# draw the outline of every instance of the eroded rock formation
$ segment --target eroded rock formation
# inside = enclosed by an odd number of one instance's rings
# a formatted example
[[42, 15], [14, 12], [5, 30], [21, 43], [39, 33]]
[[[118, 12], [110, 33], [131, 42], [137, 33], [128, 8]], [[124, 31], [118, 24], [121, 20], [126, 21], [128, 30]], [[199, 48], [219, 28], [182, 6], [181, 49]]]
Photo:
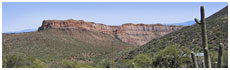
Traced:
[[43, 26], [39, 27], [38, 31], [40, 31], [51, 28], [82, 28], [88, 30], [95, 31], [99, 31], [104, 33], [109, 34], [114, 37], [116, 37], [122, 41], [133, 45], [137, 45], [139, 46], [144, 44], [155, 38], [157, 38], [165, 35], [171, 32], [176, 31], [180, 29], [185, 26], [179, 26], [171, 25], [167, 26], [159, 24], [134, 24], [130, 23], [124, 24], [120, 26], [113, 26], [101, 24], [99, 24], [92, 22], [86, 22], [82, 20], [76, 20], [70, 19], [68, 20], [44, 20], [42, 25]]

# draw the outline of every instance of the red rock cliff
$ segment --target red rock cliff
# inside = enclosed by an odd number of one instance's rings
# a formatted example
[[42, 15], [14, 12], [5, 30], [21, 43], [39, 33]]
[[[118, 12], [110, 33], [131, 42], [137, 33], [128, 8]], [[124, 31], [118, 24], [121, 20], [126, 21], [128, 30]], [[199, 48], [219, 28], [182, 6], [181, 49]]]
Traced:
[[124, 42], [134, 45], [142, 45], [146, 43], [155, 38], [157, 38], [165, 35], [171, 32], [176, 31], [182, 28], [184, 26], [167, 26], [159, 24], [131, 24], [133, 23], [124, 24], [120, 26], [112, 26], [101, 24], [97, 24], [93, 22], [86, 22], [82, 20], [76, 20], [71, 19], [67, 20], [44, 20], [42, 26], [37, 30], [39, 31], [51, 28], [84, 28], [82, 29], [90, 30], [94, 31], [94, 30], [109, 34], [113, 36], [114, 38], [115, 36], [117, 37]]

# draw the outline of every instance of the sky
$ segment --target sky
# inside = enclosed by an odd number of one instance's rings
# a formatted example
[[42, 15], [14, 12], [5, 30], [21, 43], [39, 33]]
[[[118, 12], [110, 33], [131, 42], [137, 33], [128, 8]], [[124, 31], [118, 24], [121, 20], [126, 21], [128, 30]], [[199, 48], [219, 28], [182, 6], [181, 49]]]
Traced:
[[117, 25], [115, 26], [121, 25], [125, 23], [131, 23], [138, 24], [136, 23], [150, 24], [154, 24], [159, 23], [163, 24], [180, 23], [184, 22], [191, 21], [195, 18], [200, 18], [200, 7], [202, 4], [205, 8], [205, 13], [206, 17], [207, 17], [213, 14], [228, 5], [227, 2], [3, 2], [2, 5], [2, 31], [3, 33], [7, 32], [11, 32], [24, 30], [29, 29], [36, 29], [40, 26], [42, 25], [42, 21], [45, 20], [64, 20], [68, 19], [83, 20], [91, 22], [100, 23], [102, 23], [108, 25]]

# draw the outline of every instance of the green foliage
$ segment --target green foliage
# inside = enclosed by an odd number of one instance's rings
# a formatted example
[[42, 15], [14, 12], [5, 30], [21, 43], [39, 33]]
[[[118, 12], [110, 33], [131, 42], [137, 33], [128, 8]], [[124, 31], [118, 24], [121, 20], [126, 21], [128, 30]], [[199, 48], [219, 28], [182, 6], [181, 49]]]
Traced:
[[92, 68], [94, 67], [86, 63], [74, 61], [66, 60], [64, 60], [63, 62], [62, 60], [61, 67], [68, 68]]
[[218, 52], [216, 51], [210, 51], [210, 55], [209, 53], [210, 57], [212, 64], [211, 63], [212, 67], [217, 67], [218, 59]]
[[111, 60], [109, 59], [102, 59], [97, 61], [100, 61], [96, 63], [95, 66], [98, 68], [110, 68], [111, 66]]
[[27, 57], [22, 55], [14, 54], [10, 54], [4, 57], [3, 58], [3, 67], [6, 68], [44, 68], [48, 67], [45, 63], [36, 58], [32, 57]]
[[26, 57], [25, 63], [26, 61], [26, 66], [24, 67], [29, 68], [47, 68], [48, 66], [43, 62], [36, 58], [32, 57], [28, 57], [27, 59]]
[[77, 64], [77, 62], [75, 61], [64, 60], [63, 62], [62, 60], [61, 66], [65, 68], [74, 68]]
[[94, 67], [86, 63], [79, 63], [74, 67], [77, 68], [92, 68]]
[[191, 51], [188, 48], [175, 44], [174, 45], [166, 47], [165, 49], [159, 51], [154, 54], [154, 58], [153, 63], [154, 67], [168, 67], [173, 68], [184, 67], [188, 64], [191, 64], [190, 57], [189, 59], [188, 54], [189, 56]]
[[22, 56], [15, 54], [10, 54], [4, 57], [3, 58], [3, 67], [6, 68], [15, 68], [20, 67], [24, 65], [23, 62], [23, 56]]
[[151, 67], [151, 63], [152, 61], [150, 57], [150, 55], [146, 54], [140, 54], [138, 55], [131, 60], [128, 61], [128, 64], [131, 66], [134, 62], [136, 67], [136, 68], [143, 67]]

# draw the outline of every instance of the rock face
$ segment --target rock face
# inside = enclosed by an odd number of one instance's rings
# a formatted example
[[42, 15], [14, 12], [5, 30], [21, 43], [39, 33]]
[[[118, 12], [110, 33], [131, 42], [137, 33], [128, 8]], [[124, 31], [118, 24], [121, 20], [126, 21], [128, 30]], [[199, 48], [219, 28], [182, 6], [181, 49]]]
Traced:
[[108, 34], [121, 40], [122, 41], [130, 44], [139, 46], [144, 44], [155, 38], [157, 38], [165, 35], [171, 32], [176, 31], [184, 27], [185, 26], [177, 26], [173, 25], [167, 26], [159, 24], [134, 24], [130, 23], [124, 24], [120, 26], [112, 26], [101, 24], [97, 24], [93, 22], [86, 22], [82, 20], [76, 20], [71, 19], [67, 20], [44, 20], [42, 25], [43, 26], [39, 27], [38, 31], [40, 31], [51, 28], [82, 28], [88, 30], [95, 31], [99, 31]]

